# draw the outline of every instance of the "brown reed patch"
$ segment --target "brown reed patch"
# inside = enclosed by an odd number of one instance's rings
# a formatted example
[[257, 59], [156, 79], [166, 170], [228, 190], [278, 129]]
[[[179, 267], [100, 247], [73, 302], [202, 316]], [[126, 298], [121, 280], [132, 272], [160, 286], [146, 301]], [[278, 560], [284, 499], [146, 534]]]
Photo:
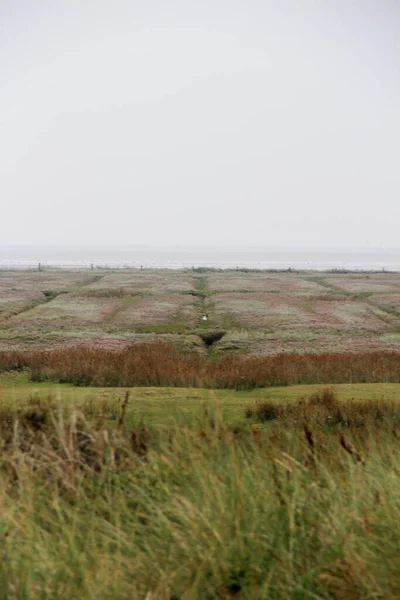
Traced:
[[244, 357], [231, 355], [212, 360], [194, 353], [182, 353], [168, 343], [137, 344], [127, 348], [111, 349], [88, 347], [76, 347], [53, 350], [13, 351], [0, 351], [0, 371], [30, 369], [32, 379], [36, 381], [47, 380], [83, 385], [127, 387], [138, 386], [171, 386], [246, 389], [297, 384], [328, 383], [400, 382], [400, 354], [394, 351], [386, 352], [299, 354], [284, 354]]

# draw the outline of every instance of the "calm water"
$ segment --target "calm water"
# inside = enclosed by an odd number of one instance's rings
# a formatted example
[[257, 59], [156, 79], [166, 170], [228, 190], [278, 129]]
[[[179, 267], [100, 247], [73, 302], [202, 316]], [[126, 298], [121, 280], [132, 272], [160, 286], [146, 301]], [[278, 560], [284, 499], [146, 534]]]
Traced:
[[400, 271], [400, 248], [381, 249], [365, 248], [342, 249], [304, 248], [160, 248], [129, 247], [41, 246], [8, 247], [0, 246], [0, 268], [36, 268], [39, 262], [44, 266], [52, 266], [66, 268], [78, 268], [94, 266], [123, 267], [166, 268], [177, 269], [203, 266], [221, 268], [289, 269], [322, 270], [340, 268], [355, 270], [385, 270]]

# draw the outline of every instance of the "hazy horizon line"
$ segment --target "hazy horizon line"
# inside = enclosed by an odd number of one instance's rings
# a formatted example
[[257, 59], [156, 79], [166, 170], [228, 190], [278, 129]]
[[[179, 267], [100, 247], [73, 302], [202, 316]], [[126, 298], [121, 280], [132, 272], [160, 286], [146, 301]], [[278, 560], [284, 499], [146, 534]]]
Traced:
[[4, 244], [0, 243], [0, 249], [11, 248], [86, 248], [145, 249], [197, 250], [254, 250], [316, 250], [382, 250], [382, 251], [393, 250], [400, 251], [400, 246], [368, 245], [370, 244], [360, 245], [280, 245], [265, 246], [263, 245], [200, 245], [178, 244], [173, 245], [133, 244], [108, 244], [92, 243], [88, 244], [82, 243], [71, 244], [43, 243], [8, 243]]

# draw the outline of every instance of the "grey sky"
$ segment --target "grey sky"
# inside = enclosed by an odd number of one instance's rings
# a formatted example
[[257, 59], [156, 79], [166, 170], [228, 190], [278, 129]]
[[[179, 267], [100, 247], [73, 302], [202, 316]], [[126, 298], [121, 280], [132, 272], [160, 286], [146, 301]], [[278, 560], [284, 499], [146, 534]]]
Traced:
[[57, 243], [181, 245], [262, 245], [299, 246], [399, 245], [400, 205], [400, 4], [399, 0], [207, 0], [195, 2], [188, 0], [0, 0], [0, 243]]

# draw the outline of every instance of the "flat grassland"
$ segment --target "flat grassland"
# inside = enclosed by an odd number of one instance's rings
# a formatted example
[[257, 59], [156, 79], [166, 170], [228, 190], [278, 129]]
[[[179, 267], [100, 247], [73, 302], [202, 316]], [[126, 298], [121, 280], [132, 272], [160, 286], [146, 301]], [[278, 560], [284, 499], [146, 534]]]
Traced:
[[180, 348], [206, 355], [211, 351], [202, 342], [202, 333], [217, 330], [222, 336], [211, 345], [214, 356], [236, 353], [247, 355], [268, 355], [286, 352], [356, 352], [400, 349], [400, 273], [347, 273], [207, 271], [137, 270], [133, 269], [69, 271], [46, 269], [41, 271], [0, 271], [0, 350], [8, 349], [58, 348], [82, 345], [93, 345], [111, 348], [121, 348], [137, 343], [159, 340], [169, 342]]
[[79, 598], [83, 600], [298, 600], [302, 599], [351, 600], [400, 597], [399, 555], [400, 453], [400, 274], [214, 272], [201, 270], [187, 272], [118, 270], [68, 271], [2, 271], [0, 277], [0, 598], [6, 600], [46, 600]]
[[318, 598], [322, 600], [397, 599], [400, 594], [398, 543], [400, 532], [398, 513], [400, 494], [400, 432], [399, 384], [338, 385], [328, 390], [316, 385], [241, 392], [162, 388], [89, 388], [30, 382], [26, 372], [0, 375], [0, 471], [1, 477], [0, 510], [0, 596], [6, 600], [79, 599], [86, 600], [250, 600]]
[[[243, 422], [244, 412], [248, 406], [267, 401], [275, 401], [279, 403], [290, 403], [300, 398], [320, 393], [327, 385], [317, 384], [262, 388], [247, 390], [158, 387], [95, 387], [45, 382], [32, 382], [27, 373], [12, 372], [0, 374], [0, 406], [20, 407], [34, 403], [38, 399], [52, 400], [64, 406], [71, 406], [86, 411], [91, 408], [100, 413], [106, 407], [108, 412], [119, 416], [126, 392], [130, 392], [127, 410], [127, 421], [135, 424], [143, 420], [147, 425], [166, 427], [177, 420], [195, 419], [202, 414], [205, 405], [211, 405], [218, 408], [226, 422], [234, 425]], [[356, 398], [360, 401], [378, 400], [397, 401], [400, 397], [400, 383], [358, 383], [354, 384], [337, 384], [330, 387], [342, 402]]]

